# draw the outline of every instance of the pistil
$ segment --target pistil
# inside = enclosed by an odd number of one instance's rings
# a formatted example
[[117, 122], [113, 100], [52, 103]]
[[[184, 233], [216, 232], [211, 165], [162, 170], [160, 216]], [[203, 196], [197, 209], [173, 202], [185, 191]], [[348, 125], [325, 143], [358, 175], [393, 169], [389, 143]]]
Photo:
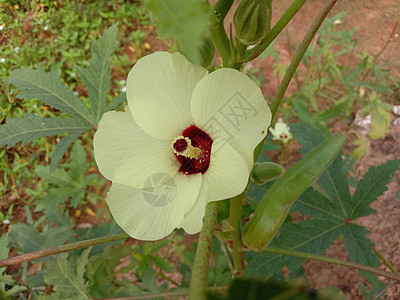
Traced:
[[190, 138], [182, 136], [178, 136], [171, 142], [171, 146], [172, 148], [174, 153], [178, 155], [183, 156], [188, 158], [197, 159], [200, 157], [201, 153], [202, 152], [200, 148], [193, 147]]

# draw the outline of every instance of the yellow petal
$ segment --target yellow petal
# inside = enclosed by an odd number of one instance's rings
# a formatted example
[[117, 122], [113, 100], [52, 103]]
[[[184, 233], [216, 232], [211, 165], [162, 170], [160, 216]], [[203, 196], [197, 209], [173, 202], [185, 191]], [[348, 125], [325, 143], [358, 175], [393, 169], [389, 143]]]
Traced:
[[271, 121], [271, 112], [262, 94], [260, 89], [254, 82], [241, 72], [231, 69], [220, 69], [203, 78], [197, 85], [193, 93], [191, 107], [191, 112], [196, 126], [207, 132], [213, 139], [222, 138], [230, 143], [241, 155], [246, 161], [250, 171], [253, 164], [253, 152], [258, 143], [266, 136], [268, 127]]
[[182, 227], [187, 233], [191, 234], [195, 234], [199, 232], [201, 230], [205, 213], [205, 209], [207, 204], [208, 197], [208, 193], [202, 188], [201, 189], [198, 198], [193, 208], [186, 214], [184, 219], [180, 227]]
[[203, 175], [203, 184], [202, 189], [208, 192], [208, 201], [224, 200], [225, 199], [230, 198], [239, 194], [244, 190], [248, 183], [249, 175], [248, 165], [244, 159], [227, 141], [222, 140], [218, 140], [213, 143], [211, 154], [210, 165], [207, 171]]
[[106, 201], [115, 220], [122, 229], [134, 238], [142, 240], [155, 240], [160, 239], [170, 234], [175, 228], [179, 227], [183, 220], [188, 206], [193, 207], [198, 196], [202, 181], [202, 175], [196, 175], [187, 176], [178, 174], [163, 185], [152, 189], [137, 189], [116, 183], [113, 184], [107, 196]]
[[137, 188], [156, 186], [165, 183], [162, 181], [154, 181], [151, 176], [158, 173], [166, 174], [170, 177], [174, 177], [179, 168], [177, 161], [172, 152], [170, 146], [170, 141], [166, 141], [155, 139], [144, 132], [135, 122], [127, 106], [127, 112], [117, 112], [113, 111], [105, 113], [99, 123], [97, 131], [94, 137], [94, 151], [96, 162], [102, 175], [110, 180], [126, 185]]
[[134, 118], [138, 125], [144, 129], [148, 134], [160, 139], [172, 140], [176, 136], [193, 123], [190, 111], [190, 102], [193, 91], [197, 83], [207, 74], [207, 70], [199, 66], [191, 64], [184, 56], [179, 53], [156, 52], [152, 54], [144, 57], [137, 62], [128, 75], [127, 84], [127, 99]]

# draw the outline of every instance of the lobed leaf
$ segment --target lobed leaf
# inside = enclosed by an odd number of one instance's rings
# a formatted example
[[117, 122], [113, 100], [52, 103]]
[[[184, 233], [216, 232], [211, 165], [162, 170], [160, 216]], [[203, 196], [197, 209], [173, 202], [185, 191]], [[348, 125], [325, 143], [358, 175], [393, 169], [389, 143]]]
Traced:
[[88, 255], [91, 249], [92, 248], [87, 248], [78, 259], [76, 270], [68, 259], [68, 253], [62, 253], [58, 255], [46, 264], [45, 280], [47, 284], [51, 284], [56, 292], [61, 296], [60, 299], [69, 299], [73, 298], [78, 300], [89, 299], [87, 293], [87, 284], [83, 276], [88, 259]]
[[[340, 235], [346, 223], [328, 219], [321, 220], [317, 219], [311, 220], [310, 219], [297, 224], [293, 223], [285, 224], [281, 227], [279, 237], [275, 237], [270, 244], [271, 247], [275, 247], [322, 255], [333, 241]], [[270, 276], [280, 271], [283, 266], [287, 266], [290, 271], [296, 270], [303, 263], [305, 259], [298, 257], [289, 256], [282, 254], [263, 252], [250, 252], [245, 256], [250, 260], [244, 273], [249, 276]]]
[[60, 160], [63, 156], [64, 154], [67, 150], [70, 145], [75, 142], [78, 138], [84, 131], [75, 131], [77, 132], [72, 132], [72, 133], [65, 137], [56, 145], [54, 150], [50, 157], [51, 158], [50, 169], [50, 173], [54, 172]]
[[111, 80], [110, 57], [118, 43], [117, 38], [118, 29], [117, 24], [115, 24], [103, 32], [103, 36], [99, 39], [92, 42], [92, 57], [89, 61], [90, 65], [86, 68], [77, 67], [78, 76], [81, 78], [88, 90], [90, 103], [95, 124], [97, 124], [105, 110], [107, 95], [110, 89]]
[[44, 118], [31, 114], [25, 114], [23, 118], [8, 118], [6, 124], [0, 126], [0, 147], [6, 145], [10, 147], [21, 141], [23, 145], [31, 141], [42, 137], [54, 135], [68, 132], [85, 131], [92, 128], [88, 123], [80, 120], [69, 118]]
[[24, 67], [13, 71], [8, 79], [4, 79], [5, 84], [14, 84], [22, 91], [18, 96], [23, 99], [30, 99], [35, 98], [44, 101], [46, 104], [88, 123], [92, 124], [93, 122], [88, 110], [83, 102], [73, 94], [74, 93], [60, 81], [57, 71], [53, 70], [46, 72], [39, 68], [35, 70]]
[[[372, 248], [374, 245], [371, 240], [364, 236], [370, 232], [363, 227], [355, 224], [349, 224], [345, 229], [343, 233], [344, 242], [346, 249], [348, 253], [348, 256], [351, 261], [373, 267], [378, 268], [380, 262], [377, 256], [372, 250]], [[373, 284], [378, 284], [378, 280], [377, 275], [366, 272], [360, 271], [361, 274], [369, 280]]]
[[119, 105], [127, 100], [126, 98], [126, 94], [127, 93], [123, 92], [121, 93], [113, 99], [113, 101], [108, 104], [105, 109], [105, 111], [109, 111], [118, 107]]
[[387, 185], [390, 181], [394, 173], [399, 169], [400, 163], [400, 159], [385, 162], [377, 167], [372, 166], [364, 176], [363, 180], [360, 180], [354, 193], [351, 198], [351, 205], [352, 209], [349, 215], [350, 218], [353, 219], [363, 216], [367, 216], [370, 214], [376, 212], [368, 206], [378, 198], [381, 195], [387, 190]]

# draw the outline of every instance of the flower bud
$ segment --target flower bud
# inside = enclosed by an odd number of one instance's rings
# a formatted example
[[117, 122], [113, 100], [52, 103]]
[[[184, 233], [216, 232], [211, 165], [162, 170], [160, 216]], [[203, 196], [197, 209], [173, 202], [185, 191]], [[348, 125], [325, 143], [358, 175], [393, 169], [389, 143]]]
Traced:
[[268, 33], [270, 29], [271, 11], [271, 0], [242, 0], [236, 11], [234, 15], [234, 24], [236, 32], [236, 36], [238, 37], [239, 41], [245, 45], [253, 45], [257, 43]]
[[277, 179], [283, 175], [285, 171], [283, 167], [278, 164], [270, 162], [261, 162], [263, 163], [256, 162], [254, 165], [252, 170], [250, 174], [250, 178], [253, 183], [257, 185], [262, 185], [270, 181], [275, 180]]

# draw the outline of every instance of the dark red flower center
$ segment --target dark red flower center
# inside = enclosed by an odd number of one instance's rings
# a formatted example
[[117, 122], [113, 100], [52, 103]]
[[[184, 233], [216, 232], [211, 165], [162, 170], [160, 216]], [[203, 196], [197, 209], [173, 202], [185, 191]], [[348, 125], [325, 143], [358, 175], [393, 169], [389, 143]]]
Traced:
[[173, 144], [173, 148], [178, 152], [182, 152], [187, 149], [188, 145], [188, 141], [187, 143], [186, 139], [182, 138], [180, 139], [179, 139]]
[[213, 141], [211, 137], [205, 132], [194, 125], [192, 125], [182, 131], [182, 135], [184, 138], [178, 139], [174, 142], [172, 147], [177, 152], [181, 152], [185, 151], [188, 146], [190, 146], [187, 142], [186, 138], [190, 138], [191, 146], [200, 150], [201, 150], [199, 155], [195, 158], [185, 156], [178, 153], [174, 153], [181, 166], [179, 169], [179, 172], [186, 175], [190, 175], [200, 173], [204, 174], [207, 170], [210, 164], [211, 148]]

